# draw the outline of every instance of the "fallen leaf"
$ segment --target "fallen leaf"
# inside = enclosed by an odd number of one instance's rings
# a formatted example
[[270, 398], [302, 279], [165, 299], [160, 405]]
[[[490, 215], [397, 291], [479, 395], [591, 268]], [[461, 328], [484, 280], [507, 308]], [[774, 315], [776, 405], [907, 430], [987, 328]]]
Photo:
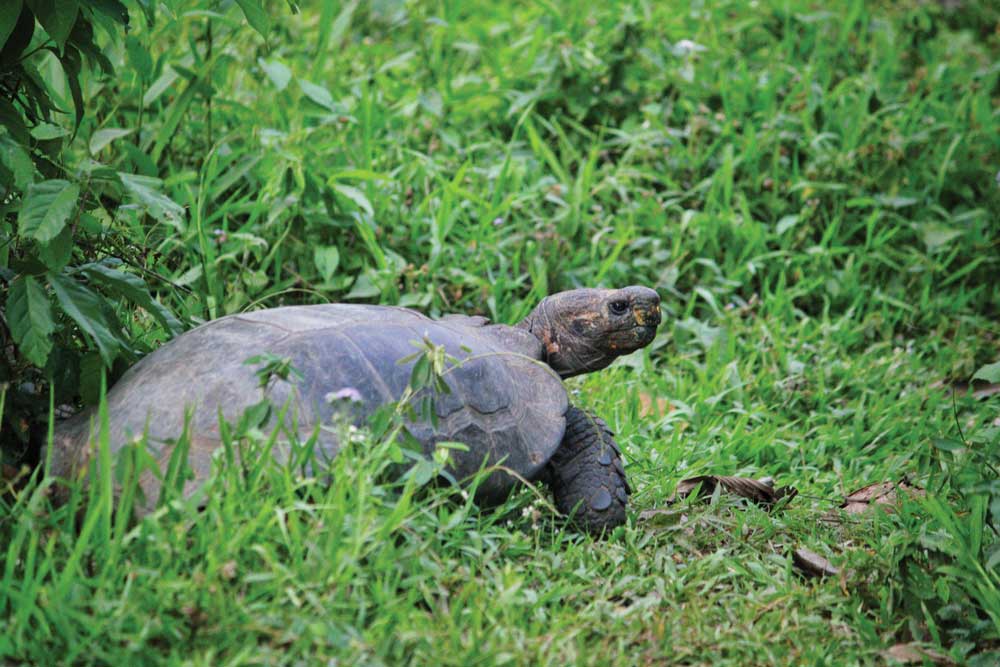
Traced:
[[793, 565], [806, 575], [812, 577], [837, 576], [840, 572], [838, 568], [834, 567], [827, 559], [813, 552], [803, 548], [799, 548], [792, 552]]
[[667, 414], [674, 409], [665, 398], [659, 396], [655, 397], [650, 394], [643, 392], [639, 392], [639, 413], [641, 417], [654, 416], [659, 417]]
[[233, 580], [236, 576], [237, 572], [237, 563], [233, 560], [229, 560], [220, 567], [220, 575], [224, 580], [229, 581]]
[[887, 660], [906, 665], [913, 664], [924, 664], [926, 659], [937, 665], [952, 665], [957, 664], [951, 657], [927, 648], [924, 648], [914, 643], [907, 644], [897, 644], [886, 650], [881, 652], [882, 657]]
[[677, 487], [675, 498], [683, 498], [688, 496], [696, 489], [700, 489], [698, 497], [709, 497], [713, 495], [717, 486], [728, 492], [768, 507], [785, 497], [794, 498], [798, 493], [797, 489], [790, 487], [775, 488], [772, 480], [766, 478], [761, 480], [739, 477], [708, 475], [703, 475], [682, 480]]
[[975, 399], [980, 400], [990, 397], [994, 395], [1000, 394], [1000, 383], [991, 383], [980, 386], [972, 392], [972, 395]]
[[839, 507], [849, 514], [859, 514], [864, 512], [874, 505], [880, 506], [884, 510], [890, 512], [894, 511], [894, 507], [900, 503], [899, 491], [903, 491], [906, 497], [921, 497], [925, 495], [925, 491], [913, 486], [904, 479], [897, 483], [888, 481], [869, 485], [861, 488], [848, 495]]
[[986, 382], [974, 379], [971, 383], [960, 380], [951, 381], [947, 380], [939, 380], [929, 386], [934, 389], [944, 388], [952, 392], [960, 394], [970, 394], [975, 400], [982, 400], [1000, 394], [1000, 383], [992, 382]]

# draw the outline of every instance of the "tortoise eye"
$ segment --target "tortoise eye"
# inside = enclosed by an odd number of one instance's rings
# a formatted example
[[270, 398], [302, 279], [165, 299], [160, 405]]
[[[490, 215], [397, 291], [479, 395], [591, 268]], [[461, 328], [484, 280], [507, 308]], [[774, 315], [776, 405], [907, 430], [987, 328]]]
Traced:
[[621, 300], [618, 300], [611, 302], [610, 307], [611, 312], [616, 315], [623, 315], [627, 312], [629, 307], [627, 301]]

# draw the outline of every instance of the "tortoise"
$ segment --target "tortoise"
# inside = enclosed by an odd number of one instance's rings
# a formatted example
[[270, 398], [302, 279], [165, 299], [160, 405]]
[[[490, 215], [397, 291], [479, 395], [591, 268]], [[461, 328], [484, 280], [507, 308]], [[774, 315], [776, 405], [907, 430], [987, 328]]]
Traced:
[[[188, 496], [210, 475], [212, 454], [222, 446], [219, 416], [232, 423], [266, 396], [275, 406], [287, 403], [301, 435], [318, 433], [316, 447], [321, 455], [332, 458], [339, 449], [336, 429], [315, 429], [335, 416], [334, 396], [352, 396], [357, 400], [354, 421], [361, 425], [379, 406], [399, 399], [410, 381], [414, 341], [428, 339], [460, 362], [443, 377], [451, 391], [434, 394], [435, 421], [408, 423], [408, 429], [429, 456], [442, 441], [465, 443], [468, 451], [452, 450], [448, 470], [456, 479], [467, 479], [484, 465], [497, 467], [476, 487], [475, 501], [486, 507], [502, 502], [520, 478], [549, 483], [558, 509], [584, 529], [595, 533], [624, 523], [629, 489], [614, 435], [600, 418], [570, 404], [562, 379], [605, 368], [618, 356], [640, 349], [652, 341], [661, 318], [657, 291], [634, 285], [621, 289], [577, 289], [549, 295], [517, 325], [494, 324], [479, 316], [451, 315], [435, 320], [408, 308], [349, 304], [287, 306], [222, 317], [184, 333], [148, 355], [128, 370], [107, 394], [112, 456], [143, 433], [150, 453], [165, 473], [173, 444], [187, 425], [192, 476], [183, 489]], [[60, 478], [82, 477], [96, 448], [93, 433], [96, 414], [92, 408], [56, 425], [51, 452], [51, 473]], [[264, 384], [246, 359], [264, 353], [286, 360], [302, 377], [274, 378]], [[139, 478], [141, 494], [134, 510], [140, 516], [153, 510], [161, 487], [156, 475], [147, 469]]]

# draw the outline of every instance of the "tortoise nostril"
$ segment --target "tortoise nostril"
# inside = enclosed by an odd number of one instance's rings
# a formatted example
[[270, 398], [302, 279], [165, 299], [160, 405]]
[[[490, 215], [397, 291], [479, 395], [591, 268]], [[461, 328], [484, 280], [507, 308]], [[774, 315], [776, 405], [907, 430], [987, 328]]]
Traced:
[[625, 288], [636, 303], [648, 304], [651, 306], [658, 306], [661, 300], [657, 291], [648, 287], [635, 285]]

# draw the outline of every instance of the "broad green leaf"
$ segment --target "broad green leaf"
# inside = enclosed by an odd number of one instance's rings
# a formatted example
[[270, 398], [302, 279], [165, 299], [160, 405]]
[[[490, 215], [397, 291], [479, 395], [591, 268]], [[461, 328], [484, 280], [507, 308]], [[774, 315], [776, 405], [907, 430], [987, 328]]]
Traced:
[[337, 108], [331, 94], [326, 88], [303, 79], [299, 79], [298, 82], [301, 90], [308, 98], [317, 104], [331, 111], [336, 111]]
[[264, 289], [269, 283], [269, 278], [263, 271], [245, 270], [240, 275], [241, 281], [248, 287], [255, 292]]
[[80, 328], [97, 346], [106, 365], [110, 367], [121, 348], [120, 340], [115, 334], [102, 309], [103, 300], [99, 295], [75, 280], [63, 274], [49, 274], [49, 282], [61, 307], [77, 324]]
[[128, 58], [130, 64], [144, 81], [147, 81], [151, 76], [153, 72], [153, 64], [151, 56], [140, 40], [134, 36], [130, 35], [125, 39], [125, 45]]
[[95, 155], [108, 145], [115, 140], [129, 135], [133, 133], [135, 129], [111, 128], [105, 128], [94, 132], [91, 136], [89, 144], [90, 154]]
[[179, 286], [184, 287], [192, 283], [201, 278], [203, 272], [203, 268], [201, 264], [195, 264], [178, 277], [173, 279], [173, 284]]
[[39, 257], [49, 270], [54, 271], [60, 270], [68, 264], [72, 256], [73, 244], [73, 230], [71, 226], [65, 226], [61, 232], [53, 239], [47, 243], [40, 244], [38, 249]]
[[85, 405], [95, 405], [99, 403], [103, 366], [102, 360], [99, 353], [91, 351], [84, 354], [80, 361], [79, 374], [79, 388], [81, 399]]
[[127, 8], [118, 0], [88, 0], [89, 5], [94, 9], [102, 13], [113, 20], [126, 26], [129, 24], [129, 16]]
[[19, 143], [9, 136], [1, 136], [0, 141], [0, 160], [13, 175], [15, 187], [22, 190], [33, 182], [35, 175], [35, 167], [29, 155]]
[[292, 73], [288, 67], [279, 61], [275, 60], [267, 61], [259, 57], [258, 63], [275, 87], [280, 91], [285, 89], [292, 77]]
[[126, 154], [131, 162], [131, 168], [129, 173], [134, 173], [154, 177], [158, 174], [158, 169], [150, 156], [139, 147], [131, 142], [125, 142], [119, 145], [119, 150]]
[[0, 45], [4, 45], [14, 28], [21, 11], [22, 5], [22, 0], [6, 0], [0, 4]]
[[250, 25], [262, 36], [266, 39], [270, 29], [270, 18], [258, 0], [235, 0], [242, 10]]
[[0, 123], [11, 135], [15, 141], [22, 145], [29, 145], [31, 136], [24, 122], [22, 115], [9, 100], [4, 99], [0, 95]]
[[421, 487], [426, 485], [437, 476], [439, 468], [433, 462], [425, 458], [420, 458], [406, 473], [405, 478], [412, 478], [416, 486]]
[[325, 282], [330, 280], [337, 270], [339, 263], [339, 252], [336, 246], [331, 246], [325, 247], [321, 246], [317, 246], [314, 251], [314, 262], [321, 276]]
[[30, 130], [31, 136], [41, 141], [49, 140], [66, 136], [72, 133], [69, 129], [50, 123], [40, 123]]
[[[72, 44], [66, 44], [63, 56], [59, 61], [63, 68], [66, 84], [70, 91], [74, 107], [74, 119], [73, 136], [74, 138], [84, 116], [85, 104], [79, 79], [83, 64], [81, 52]], [[112, 69], [109, 64], [106, 69]]]
[[354, 203], [366, 213], [370, 216], [374, 215], [373, 207], [367, 197], [358, 189], [352, 186], [339, 183], [335, 183], [330, 186], [336, 191]]
[[48, 35], [62, 48], [65, 44], [75, 23], [79, 8], [77, 0], [25, 0], [33, 13]]
[[352, 286], [351, 290], [345, 295], [344, 299], [369, 299], [378, 296], [381, 292], [379, 288], [374, 284], [370, 276], [366, 272], [359, 275]]
[[955, 452], [962, 450], [964, 447], [963, 443], [949, 438], [935, 438], [932, 443], [934, 447], [942, 451]]
[[920, 232], [921, 238], [927, 249], [931, 253], [944, 248], [957, 238], [963, 235], [963, 231], [945, 226], [938, 223], [927, 223], [920, 226]]
[[44, 366], [52, 348], [51, 336], [54, 326], [49, 298], [44, 289], [33, 276], [22, 276], [11, 283], [6, 310], [7, 322], [16, 344], [24, 356], [36, 366]]
[[150, 215], [159, 221], [174, 224], [180, 223], [184, 216], [184, 208], [159, 191], [163, 181], [156, 178], [122, 172], [118, 172], [118, 176], [129, 194], [143, 206]]
[[183, 330], [183, 326], [170, 311], [151, 295], [144, 281], [137, 276], [116, 269], [103, 263], [91, 263], [81, 267], [84, 273], [93, 281], [101, 284], [116, 294], [125, 298], [148, 311], [152, 315], [173, 335], [179, 335]]
[[982, 367], [976, 371], [972, 378], [974, 380], [982, 380], [989, 383], [1000, 383], [1000, 360]]
[[[82, 66], [83, 54], [90, 61], [98, 66], [103, 73], [110, 76], [114, 74], [114, 66], [95, 41], [93, 26], [86, 18], [75, 23], [67, 43], [67, 47], [72, 46], [77, 52], [73, 69], [78, 76]], [[92, 3], [100, 3], [108, 0], [86, 0]], [[107, 23], [98, 18], [98, 22], [107, 27]]]
[[79, 193], [79, 185], [64, 180], [56, 179], [33, 184], [28, 187], [18, 218], [20, 235], [45, 243], [55, 238], [63, 229], [74, 209]]

